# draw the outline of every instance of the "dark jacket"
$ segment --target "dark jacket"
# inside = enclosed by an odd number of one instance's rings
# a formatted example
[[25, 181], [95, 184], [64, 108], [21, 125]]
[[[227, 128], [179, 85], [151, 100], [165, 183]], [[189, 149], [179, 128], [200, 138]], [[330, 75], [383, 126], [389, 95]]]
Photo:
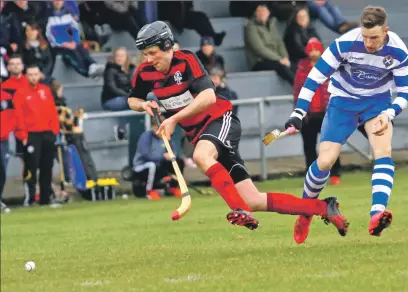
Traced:
[[[237, 100], [238, 98], [236, 92], [232, 90], [227, 86], [223, 85], [225, 86], [218, 86], [216, 89], [216, 93], [226, 98], [230, 101]], [[232, 111], [236, 116], [238, 111], [238, 106], [234, 105], [232, 109]]]
[[306, 6], [308, 1], [269, 1], [267, 2], [266, 2], [269, 9], [271, 13], [271, 16], [276, 17], [279, 21], [284, 22], [289, 21], [291, 18], [295, 10], [298, 9], [302, 8]]
[[124, 72], [119, 65], [112, 63], [107, 63], [104, 74], [104, 82], [101, 99], [102, 103], [104, 103], [110, 99], [120, 96], [127, 96], [131, 86], [132, 77], [134, 69], [134, 67], [132, 64], [128, 72]]
[[8, 47], [11, 43], [15, 43], [19, 45], [21, 45], [21, 32], [20, 28], [19, 23], [16, 17], [13, 13], [7, 15], [3, 13], [0, 14], [1, 19], [0, 26], [0, 47], [8, 48]]
[[216, 54], [216, 52], [213, 52], [213, 54], [209, 56], [207, 56], [201, 51], [203, 50], [200, 50], [196, 52], [196, 54], [198, 58], [201, 62], [208, 73], [212, 67], [218, 67], [224, 70], [225, 70], [224, 65], [225, 64], [224, 59], [221, 55]]
[[284, 34], [284, 42], [286, 47], [288, 51], [290, 61], [294, 65], [298, 63], [302, 59], [307, 57], [305, 52], [305, 48], [310, 38], [315, 37], [320, 40], [320, 38], [313, 26], [309, 25], [309, 27], [305, 28], [300, 27], [298, 24], [293, 22], [289, 25]]
[[187, 14], [190, 10], [193, 10], [193, 1], [158, 1], [158, 19], [165, 21], [169, 21], [179, 33], [182, 33], [184, 27]]
[[24, 28], [26, 23], [38, 23], [43, 30], [44, 30], [46, 22], [46, 11], [45, 7], [46, 7], [45, 3], [41, 1], [28, 1], [28, 8], [25, 10], [18, 7], [14, 2], [11, 1], [6, 3], [5, 7], [3, 9], [4, 14], [14, 13], [16, 16], [20, 24], [20, 29]]
[[25, 65], [26, 66], [33, 65], [33, 64], [37, 65], [43, 74], [47, 76], [51, 76], [53, 68], [53, 60], [50, 49], [49, 47], [43, 48], [31, 46], [27, 48], [25, 45], [22, 48], [23, 61]]

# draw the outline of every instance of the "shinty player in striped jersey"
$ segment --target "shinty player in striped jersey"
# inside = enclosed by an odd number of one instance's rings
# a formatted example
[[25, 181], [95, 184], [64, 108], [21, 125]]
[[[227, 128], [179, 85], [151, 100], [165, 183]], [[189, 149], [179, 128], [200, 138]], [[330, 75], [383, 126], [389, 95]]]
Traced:
[[164, 130], [169, 139], [178, 123], [183, 127], [190, 142], [195, 145], [193, 158], [202, 171], [208, 176], [212, 186], [226, 202], [231, 209], [227, 216], [227, 220], [234, 225], [244, 226], [251, 230], [258, 228], [258, 220], [252, 217], [252, 212], [275, 212], [283, 214], [300, 214], [308, 216], [320, 216], [327, 222], [332, 222], [343, 237], [347, 232], [347, 221], [339, 212], [337, 198], [331, 197], [321, 200], [304, 200], [288, 194], [271, 192], [265, 193], [259, 192], [253, 183], [238, 150], [238, 146], [241, 135], [241, 127], [239, 119], [232, 113], [232, 103], [221, 96], [215, 94], [213, 85], [210, 78], [195, 54], [187, 50], [181, 50], [174, 52], [172, 48], [174, 40], [171, 31], [164, 22], [157, 21], [143, 27], [138, 34], [136, 45], [148, 61], [140, 65], [134, 75], [128, 101], [130, 108], [136, 111], [143, 112], [153, 115], [152, 108], [159, 109], [159, 105], [154, 101], [145, 101], [149, 92], [153, 92], [166, 111], [162, 113], [165, 118], [157, 132]]
[[[406, 46], [396, 33], [389, 31], [387, 24], [387, 12], [381, 7], [367, 6], [362, 13], [359, 27], [339, 37], [327, 48], [310, 73], [301, 91], [294, 111], [285, 125], [286, 128], [293, 126], [300, 130], [302, 124], [302, 120], [308, 110], [311, 99], [318, 87], [330, 77], [329, 91], [331, 95], [325, 118], [322, 125], [318, 158], [310, 167], [306, 176], [304, 185], [303, 198], [315, 199], [323, 189], [330, 174], [330, 170], [340, 153], [342, 146], [358, 126], [364, 125], [374, 155], [375, 161], [372, 176], [372, 203], [368, 230], [370, 235], [378, 236], [392, 223], [392, 212], [386, 209], [393, 185], [395, 167], [391, 155], [392, 148], [391, 144], [393, 129], [392, 120], [408, 106], [408, 51]], [[295, 226], [294, 238], [296, 242], [301, 243], [307, 238], [312, 217], [304, 216], [298, 216]], [[392, 89], [394, 84], [397, 90], [397, 98], [392, 102]]]

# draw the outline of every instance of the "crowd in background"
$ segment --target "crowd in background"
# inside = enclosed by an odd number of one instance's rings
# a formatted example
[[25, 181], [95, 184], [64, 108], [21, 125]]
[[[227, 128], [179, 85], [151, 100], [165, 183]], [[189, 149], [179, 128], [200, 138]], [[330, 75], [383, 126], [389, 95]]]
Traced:
[[[114, 31], [127, 31], [134, 39], [143, 25], [155, 20], [168, 21], [177, 33], [182, 33], [184, 29], [193, 29], [201, 36], [200, 49], [196, 53], [211, 77], [217, 93], [235, 101], [239, 94], [228, 86], [228, 74], [223, 56], [219, 55], [216, 48], [222, 44], [226, 35], [224, 31], [216, 32], [205, 13], [194, 10], [193, 1], [87, 1], [61, 0], [39, 1], [16, 0], [12, 1], [0, 1], [0, 14], [1, 18], [0, 33], [1, 104], [2, 113], [0, 194], [5, 183], [8, 154], [8, 136], [13, 130], [18, 141], [16, 154], [20, 154], [26, 191], [24, 204], [28, 206], [35, 203], [37, 172], [39, 168], [40, 204], [49, 204], [52, 191], [51, 182], [53, 162], [55, 157], [55, 143], [59, 143], [59, 124], [55, 105], [65, 105], [61, 80], [54, 80], [53, 71], [57, 56], [78, 73], [87, 78], [103, 78], [103, 88], [101, 98], [102, 109], [110, 111], [128, 110], [127, 94], [131, 86], [132, 74], [139, 64], [145, 61], [142, 54], [134, 61], [125, 47], [114, 48], [107, 64], [98, 64], [91, 55], [105, 44], [109, 37], [107, 26]], [[273, 70], [283, 79], [293, 86], [295, 97], [312, 66], [324, 49], [319, 36], [312, 24], [311, 18], [317, 18], [332, 31], [341, 34], [357, 26], [343, 17], [339, 9], [328, 0], [309, 1], [230, 1], [230, 16], [246, 17], [244, 33], [245, 49], [250, 71]], [[303, 130], [306, 165], [315, 160], [316, 152], [316, 139], [328, 99], [327, 86], [323, 86], [317, 94]], [[167, 159], [146, 158], [141, 145], [135, 157], [135, 169], [144, 169], [139, 162], [147, 163], [146, 159], [152, 160], [157, 167]], [[120, 119], [114, 129], [116, 140], [126, 139], [126, 119]], [[285, 22], [287, 26], [282, 36], [277, 32], [276, 21]], [[180, 152], [179, 157], [186, 165], [194, 167], [194, 163]], [[149, 182], [150, 199], [158, 197]], [[183, 45], [176, 42], [173, 50], [177, 50]], [[334, 176], [338, 178], [340, 172], [334, 171]], [[150, 135], [150, 142], [158, 137]], [[332, 183], [338, 183], [339, 179], [334, 179]], [[236, 114], [239, 108], [233, 107]], [[6, 120], [14, 122], [2, 123]]]

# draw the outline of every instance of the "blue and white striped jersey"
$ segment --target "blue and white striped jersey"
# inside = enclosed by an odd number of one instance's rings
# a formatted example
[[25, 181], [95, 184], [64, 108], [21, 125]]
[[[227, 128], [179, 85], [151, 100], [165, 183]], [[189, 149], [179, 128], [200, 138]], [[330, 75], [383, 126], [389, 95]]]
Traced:
[[323, 54], [309, 74], [304, 86], [300, 92], [296, 108], [301, 110], [305, 115], [316, 90], [330, 77], [329, 92], [334, 96], [357, 99], [391, 98], [392, 90], [395, 86], [397, 92], [397, 96], [388, 112], [393, 118], [408, 106], [408, 50], [406, 46], [399, 36], [393, 32], [388, 32], [388, 41], [382, 48], [375, 53], [368, 53], [364, 46], [362, 34], [360, 28], [356, 28], [333, 41]]

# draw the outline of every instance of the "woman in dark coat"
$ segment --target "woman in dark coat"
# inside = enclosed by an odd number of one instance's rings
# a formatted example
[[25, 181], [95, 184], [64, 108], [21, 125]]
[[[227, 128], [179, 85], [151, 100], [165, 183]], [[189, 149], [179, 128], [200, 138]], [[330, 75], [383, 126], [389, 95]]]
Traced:
[[308, 11], [304, 8], [299, 8], [301, 9], [296, 9], [287, 28], [286, 29], [284, 35], [284, 42], [288, 52], [291, 64], [291, 68], [296, 72], [297, 65], [300, 60], [307, 57], [305, 53], [305, 49], [308, 42], [311, 38], [315, 38], [320, 39], [314, 27], [310, 23], [310, 17]]
[[48, 84], [51, 82], [51, 77], [54, 65], [52, 56], [49, 45], [43, 35], [39, 24], [35, 23], [26, 24], [25, 29], [25, 39], [23, 42], [22, 51], [23, 61], [25, 66], [36, 65], [38, 66], [42, 74], [41, 79], [42, 82]]
[[[113, 53], [111, 60], [107, 63], [104, 74], [104, 82], [101, 99], [103, 109], [111, 111], [119, 111], [130, 110], [127, 101], [127, 96], [131, 86], [132, 77], [134, 70], [134, 66], [130, 61], [127, 50], [123, 47], [118, 47]], [[121, 140], [125, 138], [125, 127], [127, 120], [126, 118], [121, 118], [119, 124], [114, 129], [115, 133], [115, 137], [117, 140]]]

